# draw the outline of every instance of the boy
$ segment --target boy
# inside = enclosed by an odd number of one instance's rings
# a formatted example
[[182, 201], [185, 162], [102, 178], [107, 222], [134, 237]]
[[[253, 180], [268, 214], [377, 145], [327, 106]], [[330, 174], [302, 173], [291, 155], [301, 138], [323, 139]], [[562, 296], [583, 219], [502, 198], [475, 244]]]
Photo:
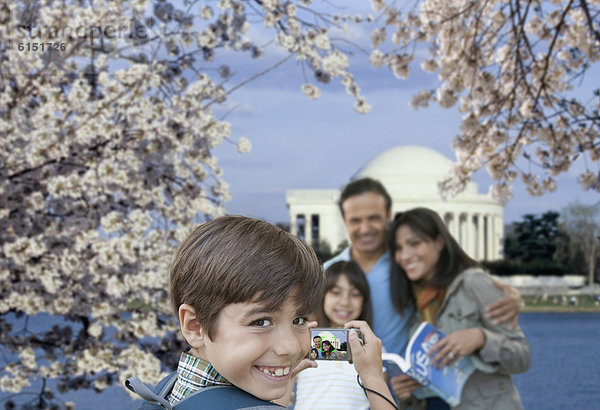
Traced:
[[[310, 350], [309, 315], [316, 310], [324, 290], [323, 272], [314, 251], [298, 238], [266, 222], [240, 216], [225, 216], [200, 225], [179, 245], [170, 273], [170, 291], [173, 308], [178, 316], [182, 333], [191, 348], [181, 356], [177, 372], [164, 379], [152, 390], [135, 378], [127, 380], [126, 386], [147, 400], [139, 409], [218, 409], [281, 407], [271, 402], [288, 393], [292, 372], [313, 364], [298, 365]], [[351, 335], [349, 342], [356, 353], [355, 365], [366, 387], [380, 391], [376, 396], [369, 393], [372, 408], [388, 408], [391, 397], [381, 373], [381, 342], [364, 322], [352, 323], [363, 332], [364, 344], [359, 343], [356, 334]]]
[[[191, 349], [181, 355], [177, 374], [159, 383], [164, 401], [140, 391], [144, 386], [128, 384], [147, 400], [157, 402], [168, 408], [178, 403], [194, 399], [193, 394], [211, 386], [232, 386], [223, 396], [226, 402], [232, 394], [240, 394], [252, 404], [264, 405], [285, 395], [292, 372], [311, 348], [307, 317], [318, 307], [323, 290], [323, 275], [321, 267], [312, 249], [298, 238], [266, 222], [240, 216], [225, 216], [200, 225], [179, 245], [170, 273], [170, 290], [173, 309], [178, 316], [182, 333]], [[198, 398], [205, 404], [211, 398], [201, 393]], [[161, 408], [155, 405], [145, 408]], [[240, 390], [251, 394], [245, 396]]]

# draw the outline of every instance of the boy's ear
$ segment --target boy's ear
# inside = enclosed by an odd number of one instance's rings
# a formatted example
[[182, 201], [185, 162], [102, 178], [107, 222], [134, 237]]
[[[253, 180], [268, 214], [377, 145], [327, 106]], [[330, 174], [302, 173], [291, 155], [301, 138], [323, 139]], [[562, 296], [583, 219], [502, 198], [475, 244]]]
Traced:
[[188, 304], [182, 304], [179, 308], [178, 312], [181, 330], [184, 337], [190, 346], [197, 349], [204, 347], [204, 341], [207, 336], [198, 321], [194, 308]]

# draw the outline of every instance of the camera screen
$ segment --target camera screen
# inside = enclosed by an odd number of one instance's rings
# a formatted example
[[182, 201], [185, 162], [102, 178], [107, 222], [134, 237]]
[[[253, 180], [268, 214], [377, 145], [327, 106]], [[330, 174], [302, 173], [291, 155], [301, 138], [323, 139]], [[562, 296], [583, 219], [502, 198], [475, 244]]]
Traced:
[[311, 329], [311, 349], [309, 353], [309, 358], [313, 360], [349, 360], [350, 356], [348, 344], [348, 329], [316, 328]]

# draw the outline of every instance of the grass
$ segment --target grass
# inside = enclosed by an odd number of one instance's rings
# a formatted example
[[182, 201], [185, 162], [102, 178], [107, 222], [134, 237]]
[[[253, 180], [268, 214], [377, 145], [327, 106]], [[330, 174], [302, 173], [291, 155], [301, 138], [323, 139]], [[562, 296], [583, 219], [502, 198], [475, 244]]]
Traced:
[[561, 312], [594, 311], [600, 311], [600, 297], [587, 295], [549, 295], [545, 296], [533, 295], [522, 295], [523, 304], [522, 311], [529, 312], [550, 312], [554, 311]]

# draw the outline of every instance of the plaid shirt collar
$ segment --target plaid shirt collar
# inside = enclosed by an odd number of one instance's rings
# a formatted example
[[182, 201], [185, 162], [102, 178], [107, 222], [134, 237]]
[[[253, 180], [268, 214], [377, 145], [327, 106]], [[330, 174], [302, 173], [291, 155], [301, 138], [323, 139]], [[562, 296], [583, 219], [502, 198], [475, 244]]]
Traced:
[[171, 404], [174, 404], [200, 389], [201, 388], [216, 385], [231, 385], [209, 362], [194, 356], [184, 351], [181, 355], [177, 370], [178, 376], [177, 380], [170, 394], [167, 398]]

